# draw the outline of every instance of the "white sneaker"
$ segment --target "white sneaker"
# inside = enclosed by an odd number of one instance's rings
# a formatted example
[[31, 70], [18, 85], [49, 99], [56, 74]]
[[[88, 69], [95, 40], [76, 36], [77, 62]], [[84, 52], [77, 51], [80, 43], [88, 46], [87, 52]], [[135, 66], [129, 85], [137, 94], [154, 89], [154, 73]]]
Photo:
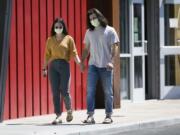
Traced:
[[111, 124], [113, 121], [111, 117], [107, 116], [106, 116], [103, 122], [103, 124]]

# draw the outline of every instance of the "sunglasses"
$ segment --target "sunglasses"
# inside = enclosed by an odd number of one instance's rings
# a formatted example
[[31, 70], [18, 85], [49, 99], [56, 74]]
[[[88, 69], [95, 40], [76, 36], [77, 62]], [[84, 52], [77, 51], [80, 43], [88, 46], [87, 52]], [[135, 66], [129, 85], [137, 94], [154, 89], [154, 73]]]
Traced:
[[60, 26], [55, 26], [55, 29], [62, 29], [64, 27]]

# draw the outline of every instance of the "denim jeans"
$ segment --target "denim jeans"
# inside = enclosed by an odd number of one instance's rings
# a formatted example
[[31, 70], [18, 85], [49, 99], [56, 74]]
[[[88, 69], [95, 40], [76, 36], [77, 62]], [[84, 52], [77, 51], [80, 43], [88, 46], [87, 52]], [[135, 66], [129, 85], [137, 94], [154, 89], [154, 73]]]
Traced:
[[61, 101], [60, 97], [61, 98], [60, 94], [63, 97], [66, 109], [69, 110], [71, 109], [71, 99], [69, 86], [70, 80], [70, 67], [69, 63], [64, 60], [58, 59], [57, 60], [53, 60], [50, 64], [49, 69], [49, 77], [51, 85], [53, 98], [54, 110], [54, 111], [56, 114], [57, 115], [61, 115], [62, 112]]
[[[111, 70], [107, 70], [107, 68], [99, 68], [93, 65], [90, 65], [88, 69], [88, 73], [87, 90], [87, 113], [88, 115], [92, 115], [94, 114], [95, 102], [96, 85], [99, 78], [102, 84], [103, 89], [105, 98], [105, 111], [106, 115], [110, 115], [112, 114], [113, 104], [113, 98], [112, 81], [113, 71]], [[100, 98], [102, 97], [97, 97]]]

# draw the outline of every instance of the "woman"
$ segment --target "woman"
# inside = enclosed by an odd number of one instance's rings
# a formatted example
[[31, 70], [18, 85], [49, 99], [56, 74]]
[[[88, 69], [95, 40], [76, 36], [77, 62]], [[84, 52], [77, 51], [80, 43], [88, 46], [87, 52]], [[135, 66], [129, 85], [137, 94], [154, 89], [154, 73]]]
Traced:
[[60, 94], [61, 94], [64, 100], [67, 113], [66, 121], [68, 122], [72, 121], [73, 117], [72, 113], [71, 98], [69, 89], [70, 73], [70, 68], [69, 61], [71, 57], [74, 57], [75, 62], [79, 65], [81, 66], [81, 62], [79, 58], [73, 38], [69, 35], [63, 19], [61, 19], [57, 18], [53, 23], [51, 29], [51, 36], [47, 39], [46, 43], [45, 58], [43, 69], [43, 75], [46, 76], [47, 74], [47, 65], [49, 65], [49, 70], [48, 68], [50, 82], [51, 84], [53, 99], [54, 107], [54, 111], [56, 115], [56, 119], [51, 123], [54, 124], [62, 123], [61, 115], [62, 113], [60, 100]]

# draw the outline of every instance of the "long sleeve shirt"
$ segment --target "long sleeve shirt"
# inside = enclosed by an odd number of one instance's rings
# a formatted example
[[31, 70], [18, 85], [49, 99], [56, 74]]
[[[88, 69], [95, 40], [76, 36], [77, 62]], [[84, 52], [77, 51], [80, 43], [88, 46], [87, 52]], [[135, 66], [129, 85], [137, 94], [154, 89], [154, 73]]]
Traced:
[[78, 55], [76, 47], [73, 39], [70, 35], [66, 35], [63, 39], [63, 40], [59, 42], [59, 41], [56, 40], [55, 36], [49, 37], [46, 42], [45, 56], [45, 60], [47, 63], [52, 60], [57, 59], [63, 59], [67, 61], [69, 61], [72, 56], [74, 56]]

